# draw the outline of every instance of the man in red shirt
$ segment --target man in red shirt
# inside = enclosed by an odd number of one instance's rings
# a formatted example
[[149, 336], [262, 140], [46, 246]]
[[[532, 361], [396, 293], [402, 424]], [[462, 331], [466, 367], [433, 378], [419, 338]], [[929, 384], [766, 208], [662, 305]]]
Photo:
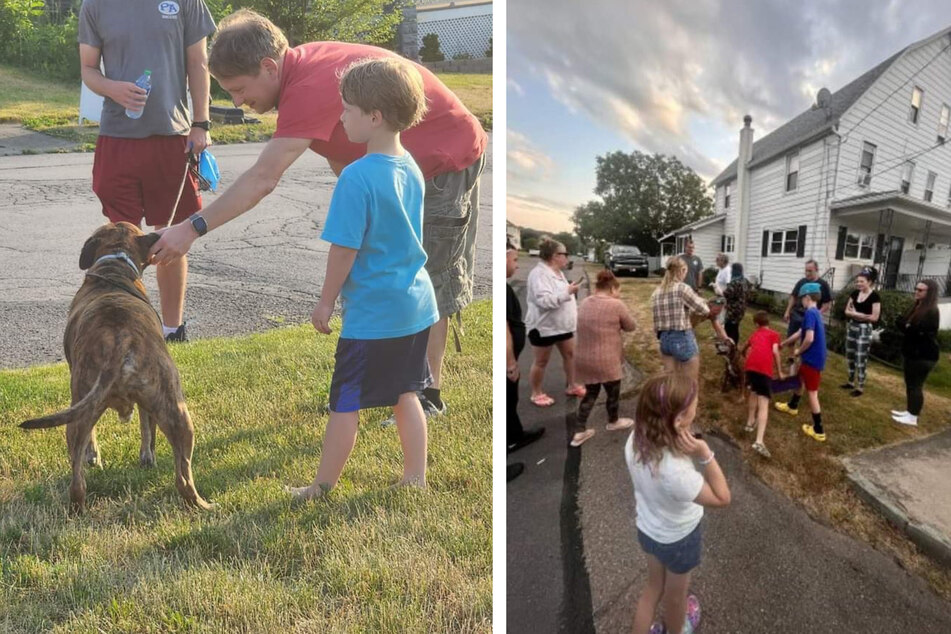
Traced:
[[[370, 46], [338, 42], [313, 42], [289, 49], [285, 36], [272, 22], [252, 11], [243, 9], [222, 20], [209, 57], [209, 70], [238, 106], [243, 104], [261, 114], [279, 106], [276, 130], [255, 164], [203, 211], [167, 230], [151, 251], [155, 263], [168, 263], [185, 254], [196, 238], [248, 211], [275, 188], [284, 172], [308, 148], [326, 158], [337, 176], [346, 165], [367, 153], [365, 145], [350, 143], [339, 120], [343, 109], [338, 89], [338, 73], [354, 61], [366, 58], [396, 56], [392, 51]], [[448, 333], [448, 319], [472, 300], [474, 250], [478, 216], [479, 179], [484, 166], [487, 137], [478, 122], [453, 93], [425, 67], [416, 65], [422, 75], [429, 110], [421, 123], [401, 134], [402, 143], [417, 162], [426, 180], [422, 245], [428, 256], [426, 267], [435, 288], [440, 319], [431, 329], [427, 354], [434, 382], [420, 397], [428, 416], [446, 412], [439, 393], [441, 369]]]

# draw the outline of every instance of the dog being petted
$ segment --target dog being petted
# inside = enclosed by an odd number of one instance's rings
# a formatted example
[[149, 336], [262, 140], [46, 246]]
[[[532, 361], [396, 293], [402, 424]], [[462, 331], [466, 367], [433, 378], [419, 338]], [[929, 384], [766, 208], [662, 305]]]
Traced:
[[148, 250], [159, 239], [156, 233], [145, 235], [136, 225], [120, 222], [100, 226], [84, 244], [79, 261], [80, 269], [86, 271], [83, 282], [70, 305], [64, 337], [64, 351], [69, 368], [72, 404], [67, 410], [21, 423], [23, 429], [40, 429], [65, 425], [72, 472], [69, 490], [72, 511], [85, 511], [86, 483], [83, 471], [84, 463], [99, 464], [100, 458], [94, 427], [107, 408], [115, 409], [122, 419], [130, 420], [135, 405], [139, 408], [141, 438], [140, 463], [147, 468], [155, 464], [155, 434], [158, 427], [168, 439], [174, 453], [175, 483], [186, 504], [203, 509], [212, 508], [196, 491], [191, 466], [194, 438], [194, 429], [184, 400], [179, 373], [167, 349], [159, 317], [149, 301], [141, 276], [148, 263]]

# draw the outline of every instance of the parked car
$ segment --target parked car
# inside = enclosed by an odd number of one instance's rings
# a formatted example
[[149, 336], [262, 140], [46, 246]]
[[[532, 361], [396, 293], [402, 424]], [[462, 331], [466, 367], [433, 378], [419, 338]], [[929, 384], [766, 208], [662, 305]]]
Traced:
[[529, 249], [528, 254], [531, 257], [539, 257], [540, 255], [540, 250], [538, 249]]
[[649, 274], [649, 266], [647, 256], [643, 255], [637, 247], [628, 245], [613, 245], [606, 250], [604, 257], [604, 265], [616, 275], [629, 272], [639, 276], [647, 277]]

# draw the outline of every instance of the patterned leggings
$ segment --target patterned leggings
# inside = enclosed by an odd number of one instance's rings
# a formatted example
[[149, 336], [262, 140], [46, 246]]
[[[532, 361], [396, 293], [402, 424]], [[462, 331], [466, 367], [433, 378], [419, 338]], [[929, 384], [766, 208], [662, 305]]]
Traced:
[[619, 415], [619, 404], [620, 386], [621, 380], [602, 383], [586, 384], [586, 394], [583, 398], [579, 406], [574, 433], [579, 433], [585, 431], [587, 424], [587, 420], [592, 410], [599, 395], [602, 385], [604, 386], [607, 398], [606, 406], [609, 422], [617, 422]]
[[[866, 373], [872, 327], [870, 323], [862, 323], [850, 320], [847, 327], [846, 352], [848, 364], [849, 382], [855, 384], [858, 389], [863, 389], [866, 379]], [[857, 385], [855, 382], [857, 374]]]

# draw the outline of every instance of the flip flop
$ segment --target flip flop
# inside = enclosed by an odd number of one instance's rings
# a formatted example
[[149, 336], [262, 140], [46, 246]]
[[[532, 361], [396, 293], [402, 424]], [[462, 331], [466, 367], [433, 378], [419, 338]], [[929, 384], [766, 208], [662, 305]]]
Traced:
[[595, 433], [595, 429], [587, 429], [585, 431], [575, 435], [570, 442], [570, 447], [579, 447], [592, 437]]
[[542, 393], [542, 394], [532, 396], [530, 399], [533, 404], [539, 407], [548, 407], [554, 404], [555, 402], [553, 398], [546, 394]]
[[574, 396], [582, 398], [586, 395], [586, 388], [582, 385], [575, 385], [577, 386], [567, 388], [565, 392], [566, 396]]

